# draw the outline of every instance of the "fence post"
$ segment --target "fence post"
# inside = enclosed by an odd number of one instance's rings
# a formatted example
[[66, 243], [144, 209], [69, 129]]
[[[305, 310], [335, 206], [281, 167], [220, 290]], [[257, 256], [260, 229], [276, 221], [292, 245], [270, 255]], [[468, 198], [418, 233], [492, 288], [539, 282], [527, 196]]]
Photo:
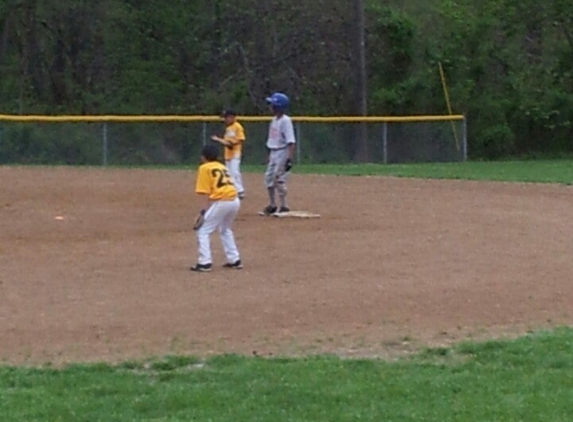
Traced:
[[462, 123], [462, 156], [463, 162], [467, 162], [467, 120], [465, 115], [464, 115]]
[[297, 138], [296, 147], [296, 161], [297, 165], [300, 164], [301, 143], [301, 127], [300, 122], [297, 122], [296, 127], [296, 134]]
[[103, 125], [102, 129], [103, 135], [103, 155], [102, 160], [103, 166], [107, 166], [108, 160], [108, 133], [107, 122], [104, 122]]
[[383, 126], [383, 164], [387, 164], [387, 127], [388, 123], [384, 121]]
[[207, 142], [207, 123], [204, 121], [202, 124], [202, 140], [203, 146], [205, 146]]

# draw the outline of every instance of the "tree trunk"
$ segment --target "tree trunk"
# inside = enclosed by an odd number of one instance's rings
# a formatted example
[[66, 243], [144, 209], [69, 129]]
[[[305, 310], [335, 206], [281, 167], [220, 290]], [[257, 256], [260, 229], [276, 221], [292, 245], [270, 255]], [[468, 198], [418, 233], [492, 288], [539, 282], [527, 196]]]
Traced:
[[[356, 58], [355, 67], [356, 71], [355, 78], [356, 87], [355, 91], [356, 99], [356, 114], [360, 116], [366, 116], [368, 111], [367, 106], [366, 66], [365, 49], [365, 21], [363, 0], [354, 0], [355, 13], [356, 19], [356, 29], [355, 27], [356, 37], [355, 44]], [[359, 123], [356, 128], [355, 137], [356, 147], [354, 160], [358, 162], [369, 162], [367, 123]]]

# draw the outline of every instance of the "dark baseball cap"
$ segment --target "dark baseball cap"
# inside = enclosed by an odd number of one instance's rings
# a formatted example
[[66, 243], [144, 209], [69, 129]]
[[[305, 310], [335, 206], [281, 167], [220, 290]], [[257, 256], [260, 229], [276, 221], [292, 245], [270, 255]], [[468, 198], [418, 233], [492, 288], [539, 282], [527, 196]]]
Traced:
[[238, 115], [237, 114], [233, 109], [226, 109], [221, 113], [221, 117], [234, 116]]
[[213, 161], [217, 160], [219, 152], [219, 150], [215, 145], [211, 144], [207, 144], [202, 148], [201, 153], [202, 156], [209, 161]]

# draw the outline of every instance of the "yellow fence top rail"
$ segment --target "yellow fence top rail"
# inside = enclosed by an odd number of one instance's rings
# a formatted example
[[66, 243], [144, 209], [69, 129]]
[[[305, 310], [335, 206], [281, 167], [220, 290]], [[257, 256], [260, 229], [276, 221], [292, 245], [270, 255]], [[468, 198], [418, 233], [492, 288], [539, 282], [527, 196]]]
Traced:
[[[0, 121], [23, 122], [73, 122], [82, 123], [105, 122], [183, 122], [214, 122], [221, 121], [221, 117], [214, 115], [16, 115], [0, 114]], [[366, 122], [379, 123], [422, 122], [464, 120], [464, 115], [420, 115], [418, 116], [332, 116], [328, 117], [312, 116], [292, 116], [292, 120], [296, 122], [355, 123]], [[238, 116], [239, 121], [269, 121], [272, 116]]]

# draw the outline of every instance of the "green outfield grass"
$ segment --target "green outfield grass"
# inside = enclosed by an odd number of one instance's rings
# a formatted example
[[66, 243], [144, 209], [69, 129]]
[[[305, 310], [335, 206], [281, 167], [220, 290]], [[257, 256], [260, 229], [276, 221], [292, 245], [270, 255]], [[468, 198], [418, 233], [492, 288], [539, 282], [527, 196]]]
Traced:
[[[495, 162], [436, 163], [412, 164], [338, 164], [295, 165], [292, 173], [317, 174], [353, 175], [358, 176], [372, 175], [419, 178], [481, 180], [520, 182], [554, 183], [573, 184], [573, 160], [564, 160], [517, 161]], [[265, 169], [261, 166], [244, 166], [244, 171], [259, 172]]]
[[573, 329], [562, 328], [551, 332], [537, 332], [513, 341], [492, 341], [474, 344], [465, 343], [451, 348], [429, 349], [417, 355], [393, 362], [371, 359], [347, 360], [330, 356], [299, 358], [251, 358], [227, 355], [210, 358], [204, 361], [191, 357], [169, 357], [146, 362], [129, 362], [114, 366], [101, 364], [74, 365], [61, 369], [0, 367], [0, 412], [2, 422], [41, 421], [219, 421], [223, 422], [338, 421], [569, 421], [573, 412]]
[[[385, 176], [419, 178], [480, 180], [518, 182], [573, 184], [573, 159], [553, 160], [500, 161], [453, 163], [390, 164], [295, 164], [293, 174], [322, 174], [356, 176]], [[143, 169], [196, 170], [198, 164], [177, 166], [169, 165], [139, 166], [119, 166], [111, 165], [107, 168], [122, 169], [138, 168]], [[245, 173], [263, 173], [266, 167], [262, 165], [243, 165], [241, 170]]]

